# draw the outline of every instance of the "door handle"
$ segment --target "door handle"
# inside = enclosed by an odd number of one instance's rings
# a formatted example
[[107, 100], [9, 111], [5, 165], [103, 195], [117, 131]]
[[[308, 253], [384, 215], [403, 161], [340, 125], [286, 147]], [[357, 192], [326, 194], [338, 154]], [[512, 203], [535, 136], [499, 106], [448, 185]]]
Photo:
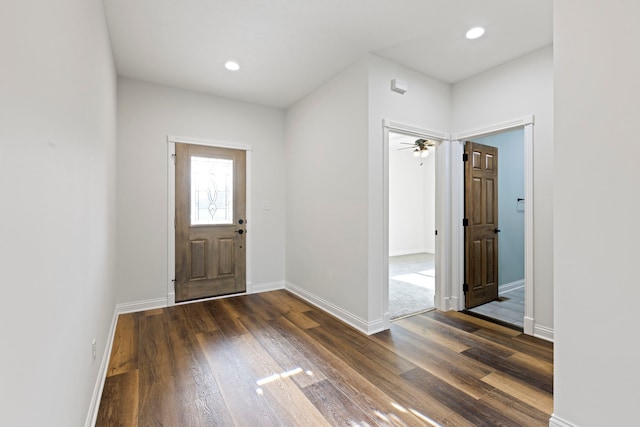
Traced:
[[494, 233], [499, 233], [502, 231], [500, 229], [496, 228], [494, 229]]
[[241, 235], [245, 233], [245, 230], [241, 229], [239, 230], [235, 230], [235, 232]]

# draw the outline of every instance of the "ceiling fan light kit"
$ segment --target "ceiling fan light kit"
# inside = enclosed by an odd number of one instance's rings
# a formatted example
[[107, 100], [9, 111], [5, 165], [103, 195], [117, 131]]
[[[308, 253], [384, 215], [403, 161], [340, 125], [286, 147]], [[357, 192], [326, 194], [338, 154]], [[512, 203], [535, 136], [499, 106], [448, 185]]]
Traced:
[[[409, 147], [401, 148], [398, 150], [412, 149], [413, 157], [418, 158], [423, 158], [421, 159], [427, 158], [430, 154], [429, 148], [435, 148], [435, 142], [424, 139], [418, 139], [412, 143], [400, 142], [403, 144], [410, 145]], [[423, 164], [421, 161], [420, 163], [421, 167]]]
[[424, 158], [428, 157], [428, 156], [430, 153], [427, 146], [423, 148], [416, 148], [413, 152], [413, 156], [417, 158], [419, 157]]

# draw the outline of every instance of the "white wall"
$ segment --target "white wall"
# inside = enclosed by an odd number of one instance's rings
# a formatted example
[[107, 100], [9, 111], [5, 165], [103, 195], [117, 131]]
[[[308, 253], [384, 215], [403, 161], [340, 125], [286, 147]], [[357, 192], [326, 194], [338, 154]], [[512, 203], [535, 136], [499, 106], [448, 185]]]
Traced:
[[555, 75], [555, 182], [554, 215], [555, 305], [554, 416], [551, 425], [602, 426], [625, 426], [638, 424], [637, 399], [640, 382], [637, 353], [639, 287], [637, 270], [640, 229], [636, 226], [640, 203], [638, 196], [640, 146], [638, 142], [638, 100], [640, 96], [640, 55], [638, 51], [640, 3], [634, 0], [622, 0], [604, 3], [598, 0], [580, 1], [578, 14], [575, 1], [555, 0], [554, 5]]
[[355, 63], [288, 109], [286, 120], [286, 150], [287, 172], [286, 183], [287, 205], [287, 250], [286, 274], [288, 285], [304, 295], [334, 306], [355, 322], [367, 322], [367, 201], [367, 75], [366, 60]]
[[[0, 67], [0, 192], [3, 197], [0, 226], [0, 270], [2, 274], [3, 306], [0, 312], [0, 335], [2, 339], [0, 354], [0, 424], [8, 426], [81, 426], [85, 423], [114, 313], [114, 283], [116, 231], [115, 157], [116, 141], [116, 78], [101, 0], [73, 0], [47, 1], [31, 0], [0, 3], [0, 48], [3, 63]], [[92, 362], [91, 341], [97, 339], [97, 360]]]
[[[383, 314], [383, 281], [388, 280], [383, 273], [383, 265], [388, 255], [383, 253], [383, 157], [384, 151], [382, 118], [431, 130], [447, 130], [450, 109], [449, 85], [370, 54], [355, 63], [290, 108], [287, 112], [287, 278], [290, 286], [316, 297], [318, 301], [361, 328], [370, 332], [382, 326]], [[395, 77], [409, 83], [409, 90], [404, 96], [390, 91], [390, 82]]]
[[[368, 66], [368, 138], [369, 156], [368, 171], [368, 242], [369, 312], [368, 317], [371, 323], [383, 319], [384, 281], [389, 280], [382, 271], [386, 255], [382, 249], [384, 240], [383, 221], [383, 160], [384, 147], [382, 121], [385, 119], [423, 129], [445, 133], [449, 131], [451, 106], [450, 93], [450, 86], [433, 78], [373, 55], [369, 55], [367, 58]], [[408, 91], [403, 95], [390, 91], [390, 83], [393, 78], [407, 81]]]
[[[415, 158], [412, 154], [412, 149], [406, 149], [407, 145], [401, 145], [404, 149], [400, 150], [396, 147], [390, 147], [389, 156], [389, 252], [390, 256], [420, 253], [435, 253], [435, 154], [425, 158]], [[406, 140], [412, 143], [418, 138], [410, 137]]]
[[[131, 302], [167, 297], [167, 135], [253, 145], [252, 194], [252, 210], [248, 215], [247, 228], [252, 237], [252, 263], [248, 266], [252, 273], [252, 285], [258, 285], [278, 282], [284, 284], [284, 119], [284, 111], [143, 82], [120, 78], [118, 85], [118, 302]], [[271, 210], [261, 210], [261, 201], [271, 201]]]
[[452, 129], [456, 132], [470, 131], [520, 118], [531, 114], [535, 115], [534, 139], [534, 251], [534, 328], [542, 328], [546, 331], [554, 329], [553, 304], [553, 232], [554, 228], [553, 219], [553, 50], [549, 46], [454, 85], [452, 89], [453, 115]]

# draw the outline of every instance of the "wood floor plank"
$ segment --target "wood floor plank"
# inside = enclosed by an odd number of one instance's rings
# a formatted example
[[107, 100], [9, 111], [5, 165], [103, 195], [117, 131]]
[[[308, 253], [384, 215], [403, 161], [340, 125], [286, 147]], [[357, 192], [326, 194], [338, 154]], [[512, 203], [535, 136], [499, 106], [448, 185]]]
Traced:
[[517, 399], [550, 415], [553, 409], [553, 398], [550, 393], [546, 393], [533, 386], [526, 383], [501, 372], [495, 372], [482, 379], [484, 381], [505, 393]]
[[523, 363], [519, 363], [517, 359], [506, 359], [493, 357], [483, 351], [472, 348], [463, 352], [464, 355], [492, 367], [496, 370], [526, 382], [543, 391], [551, 394], [553, 389], [553, 380], [552, 376], [531, 368]]
[[138, 366], [138, 321], [139, 315], [134, 313], [119, 315], [113, 340], [107, 376], [112, 376], [137, 370]]
[[393, 397], [385, 393], [361, 375], [331, 350], [315, 340], [306, 333], [284, 318], [280, 318], [270, 324], [284, 336], [286, 336], [291, 343], [298, 348], [303, 355], [314, 364], [333, 385], [348, 397], [355, 405], [366, 413], [380, 413], [391, 419], [398, 419], [402, 421], [401, 425], [415, 426], [424, 425], [415, 416], [407, 412], [399, 410], [394, 404], [398, 396]]
[[285, 290], [279, 290], [272, 292], [266, 292], [258, 294], [261, 299], [264, 299], [277, 306], [281, 314], [282, 313], [294, 312], [301, 313], [314, 309], [310, 304]]
[[527, 427], [547, 427], [549, 424], [549, 418], [548, 414], [532, 406], [525, 403], [520, 400], [497, 389], [495, 389], [481, 398], [482, 401], [497, 409], [499, 411], [505, 413], [509, 413], [511, 418], [520, 426]]
[[141, 386], [144, 387], [149, 384], [167, 381], [171, 381], [175, 374], [173, 367], [172, 356], [167, 337], [164, 320], [162, 315], [156, 315], [152, 316], [142, 316], [139, 320], [139, 341], [138, 364]]
[[463, 392], [475, 398], [480, 398], [494, 388], [481, 380], [494, 370], [493, 369], [471, 360], [462, 355], [436, 343], [421, 340], [420, 337], [399, 327], [395, 327], [392, 332], [384, 332], [375, 335], [375, 339], [379, 341], [389, 349], [396, 352], [419, 367], [446, 381]]
[[308, 386], [302, 389], [307, 397], [323, 415], [330, 425], [338, 426], [367, 425], [377, 425], [378, 423], [371, 414], [361, 410], [348, 397], [332, 384], [329, 380], [326, 379]]
[[141, 384], [139, 395], [139, 411], [138, 426], [161, 426], [184, 425], [183, 418], [182, 404], [179, 400], [179, 396], [175, 384], [171, 381], [165, 381], [161, 382], [153, 382]]
[[548, 352], [553, 353], [554, 343], [539, 338], [524, 334], [520, 334], [513, 339], [542, 349], [546, 349]]
[[207, 427], [211, 426], [222, 427], [233, 427], [234, 423], [223, 402], [224, 401], [221, 395], [217, 393], [203, 396], [192, 401], [183, 403], [181, 410], [183, 414], [184, 426], [190, 426]]
[[[254, 338], [278, 364], [283, 370], [288, 372], [300, 370], [296, 375], [290, 377], [297, 383], [299, 387], [303, 388], [326, 379], [319, 369], [293, 346], [265, 321], [253, 315], [241, 316], [240, 320]], [[313, 372], [315, 375], [309, 375], [305, 372]]]
[[163, 309], [161, 308], [156, 308], [158, 309], [154, 309], [146, 310], [140, 313], [141, 315], [145, 316], [149, 316], [162, 315], [163, 313]]
[[[220, 391], [205, 357], [197, 341], [197, 335], [193, 329], [190, 321], [190, 317], [196, 317], [200, 314], [198, 310], [193, 310], [193, 305], [187, 306], [178, 306], [167, 309], [167, 314], [164, 318], [167, 334], [168, 346], [172, 349], [171, 354], [174, 374], [173, 381], [176, 387], [181, 403], [187, 403], [200, 400], [204, 401], [212, 394], [214, 399], [220, 396]], [[198, 331], [203, 329], [197, 326]]]
[[330, 345], [337, 346], [341, 343], [349, 343], [349, 350], [357, 357], [363, 358], [363, 363], [371, 364], [375, 364], [381, 369], [397, 374], [413, 369], [415, 365], [391, 351], [387, 351], [383, 346], [361, 333], [350, 327], [346, 327], [343, 323], [321, 312], [315, 310], [308, 313], [308, 317], [323, 325], [322, 327], [309, 329], [309, 331], [313, 331], [318, 337], [322, 336], [324, 341]]
[[[312, 403], [308, 399], [303, 398], [304, 394], [294, 381], [286, 367], [282, 367], [275, 362], [252, 335], [244, 335], [233, 340], [233, 345], [237, 352], [236, 355], [240, 358], [239, 363], [243, 364], [255, 380], [258, 393], [266, 399], [276, 414], [280, 424], [299, 426], [305, 425], [312, 426], [329, 426], [326, 420]], [[303, 371], [294, 375], [306, 375]]]
[[316, 327], [320, 326], [318, 323], [308, 317], [305, 312], [298, 313], [300, 312], [289, 311], [282, 316], [289, 320], [297, 326], [303, 329], [307, 329]]
[[439, 402], [433, 399], [426, 390], [421, 390], [409, 383], [400, 379], [401, 374], [408, 371], [407, 369], [391, 371], [381, 365], [380, 360], [384, 360], [387, 356], [385, 351], [380, 351], [379, 355], [374, 360], [372, 352], [362, 352], [361, 348], [346, 345], [337, 341], [333, 334], [338, 331], [328, 332], [322, 326], [305, 331], [317, 341], [322, 342], [326, 349], [330, 349], [352, 368], [386, 394], [393, 396], [400, 405], [414, 409], [436, 420], [441, 420], [446, 418], [452, 410]]
[[179, 423], [179, 398], [174, 381], [175, 375], [172, 354], [172, 350], [169, 346], [164, 321], [162, 314], [152, 315], [145, 315], [139, 318], [139, 390], [138, 394], [139, 408], [139, 425], [170, 425]]
[[261, 294], [245, 295], [193, 303], [119, 316], [96, 426], [296, 426], [300, 425], [363, 426], [546, 426], [553, 409], [553, 344], [459, 313], [433, 311], [393, 322], [390, 330], [367, 336], [284, 290]]
[[461, 352], [471, 347], [461, 339], [456, 335], [460, 332], [454, 329], [455, 333], [442, 333], [449, 329], [453, 329], [425, 317], [419, 315], [402, 319], [393, 323], [392, 327], [397, 326], [426, 338], [441, 345], [445, 346], [453, 351]]
[[[198, 341], [205, 355], [213, 373], [217, 384], [219, 384], [222, 395], [232, 421], [231, 425], [242, 426], [270, 426], [277, 425], [279, 421], [277, 415], [267, 400], [257, 392], [257, 386], [252, 373], [239, 357], [237, 351], [229, 340], [219, 331], [214, 331], [197, 335]], [[240, 335], [234, 339], [238, 339], [245, 335]]]
[[230, 337], [248, 334], [248, 332], [237, 318], [246, 311], [242, 311], [242, 307], [236, 308], [236, 306], [233, 302], [236, 297], [231, 298], [207, 301], [203, 303], [205, 308], [209, 313], [220, 330], [226, 336]]
[[467, 323], [472, 324], [476, 326], [481, 329], [487, 329], [495, 331], [505, 336], [514, 337], [522, 334], [520, 331], [510, 328], [505, 327], [501, 325], [494, 323], [488, 321], [483, 319], [468, 315], [461, 312], [451, 311], [443, 314], [448, 317], [462, 320]]
[[175, 306], [176, 311], [181, 314], [182, 318], [185, 318], [191, 331], [195, 334], [214, 331], [219, 329], [214, 319], [203, 304], [189, 304], [183, 305]]
[[426, 391], [432, 396], [437, 399], [455, 412], [476, 425], [490, 427], [501, 425], [509, 426], [515, 424], [514, 420], [504, 413], [491, 406], [464, 393], [460, 393], [460, 391], [448, 383], [425, 371], [420, 368], [417, 368], [409, 372], [402, 374], [402, 377], [422, 390]]
[[132, 370], [117, 375], [113, 375], [106, 378], [101, 401], [96, 422], [96, 426], [121, 426], [134, 427], [138, 425], [138, 387], [139, 383], [137, 370]]
[[527, 343], [517, 339], [521, 334], [515, 337], [507, 337], [495, 331], [486, 329], [475, 331], [474, 335], [485, 338], [491, 341], [514, 350], [515, 352], [519, 352], [527, 354], [545, 361], [551, 363], [553, 362], [553, 353], [547, 349]]
[[261, 299], [259, 295], [255, 294], [251, 294], [241, 298], [234, 298], [229, 302], [235, 305], [238, 310], [241, 308], [245, 313], [248, 312], [260, 317], [265, 320], [271, 320], [276, 318], [283, 314], [278, 311], [277, 307], [272, 306], [268, 301]]
[[427, 317], [447, 325], [454, 327], [459, 330], [466, 332], [473, 332], [477, 331], [482, 328], [480, 326], [476, 326], [470, 316], [461, 318], [447, 315], [447, 313], [436, 310], [424, 313], [423, 317]]
[[512, 361], [520, 366], [525, 366], [528, 370], [533, 370], [544, 375], [548, 376], [551, 380], [553, 376], [553, 364], [543, 360], [534, 357], [527, 354], [518, 352], [508, 358], [508, 360]]
[[494, 357], [503, 358], [509, 357], [515, 353], [513, 349], [477, 335], [479, 329], [473, 328], [468, 331], [457, 329], [456, 327], [432, 318], [426, 312], [425, 314], [416, 316], [412, 322], [423, 326], [429, 332], [424, 332], [419, 334], [430, 338], [434, 334], [440, 336], [441, 342], [446, 336], [448, 340], [454, 340], [460, 342], [465, 346], [463, 351], [473, 348], [486, 352]]

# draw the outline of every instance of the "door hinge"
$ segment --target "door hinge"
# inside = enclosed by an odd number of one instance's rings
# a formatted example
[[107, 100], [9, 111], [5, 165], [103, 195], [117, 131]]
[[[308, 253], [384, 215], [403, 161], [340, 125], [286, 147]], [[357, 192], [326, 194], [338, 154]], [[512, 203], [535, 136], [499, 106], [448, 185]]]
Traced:
[[468, 292], [469, 288], [468, 284], [464, 283], [463, 286], [463, 291], [464, 293]]
[[469, 225], [469, 220], [466, 218], [465, 217], [462, 221], [463, 228], [464, 227], [470, 226]]
[[463, 162], [467, 162], [469, 160], [469, 156], [468, 153], [464, 153], [462, 156], [462, 158]]
[[176, 155], [174, 152], [172, 155], [171, 153], [171, 159], [173, 160], [174, 166], [176, 163]]
[[435, 234], [437, 237], [438, 233], [438, 230], [435, 230]]

